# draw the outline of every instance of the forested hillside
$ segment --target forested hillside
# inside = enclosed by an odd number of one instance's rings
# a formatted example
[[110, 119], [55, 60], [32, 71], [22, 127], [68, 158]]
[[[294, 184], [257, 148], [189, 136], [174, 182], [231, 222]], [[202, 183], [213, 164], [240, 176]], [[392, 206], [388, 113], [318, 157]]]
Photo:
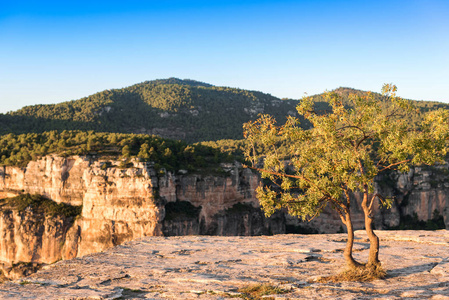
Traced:
[[242, 124], [251, 119], [255, 119], [259, 113], [269, 113], [275, 115], [282, 123], [288, 114], [296, 114], [295, 108], [297, 101], [291, 100], [281, 100], [270, 95], [259, 92], [223, 87], [217, 87], [207, 84], [191, 80], [181, 80], [174, 78], [163, 80], [148, 81], [125, 88], [120, 89], [106, 90], [75, 101], [70, 101], [52, 105], [40, 105], [28, 106], [14, 112], [0, 115], [0, 134], [17, 133], [43, 132], [53, 130], [91, 130], [105, 132], [156, 134], [166, 138], [181, 139], [190, 142], [225, 139], [242, 139]]
[[[283, 100], [261, 92], [216, 86], [192, 80], [182, 80], [174, 78], [159, 80], [147, 81], [126, 88], [106, 90], [81, 99], [50, 105], [32, 105], [7, 114], [0, 114], [0, 134], [42, 133], [48, 131], [78, 130], [85, 131], [146, 134], [156, 135], [166, 138], [183, 140], [187, 142], [216, 141], [224, 139], [242, 139], [242, 124], [255, 119], [261, 113], [273, 115], [280, 124], [284, 123], [288, 114], [297, 116], [296, 107], [298, 100]], [[449, 104], [425, 101], [413, 101], [419, 110], [424, 111], [440, 108], [449, 108]], [[352, 94], [360, 95], [368, 92], [347, 88], [339, 88], [334, 91], [343, 96], [344, 101]], [[420, 113], [407, 115], [411, 122], [418, 121]], [[373, 92], [374, 97], [380, 101], [384, 100], [383, 96]], [[325, 105], [318, 105], [317, 110], [326, 109]], [[313, 97], [322, 98], [322, 94]], [[309, 126], [306, 122], [301, 126]]]

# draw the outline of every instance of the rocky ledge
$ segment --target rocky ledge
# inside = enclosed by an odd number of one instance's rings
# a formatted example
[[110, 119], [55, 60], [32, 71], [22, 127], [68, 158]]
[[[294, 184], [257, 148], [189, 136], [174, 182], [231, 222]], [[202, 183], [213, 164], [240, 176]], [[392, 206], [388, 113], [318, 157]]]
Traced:
[[[396, 299], [405, 298], [428, 299], [449, 299], [449, 230], [432, 231], [377, 231], [381, 241], [380, 257], [388, 274], [386, 279], [369, 282], [319, 283], [316, 278], [338, 273], [343, 263], [342, 253], [345, 243], [345, 234], [297, 235], [283, 235], [248, 237], [198, 236], [168, 237], [147, 237], [120, 245], [102, 252], [56, 263], [45, 267], [29, 277], [4, 283], [0, 287], [0, 299], [213, 299], [243, 298], [242, 288], [257, 285], [277, 287], [278, 294], [270, 295], [271, 299]], [[356, 231], [355, 258], [366, 261], [369, 246], [364, 231]]]

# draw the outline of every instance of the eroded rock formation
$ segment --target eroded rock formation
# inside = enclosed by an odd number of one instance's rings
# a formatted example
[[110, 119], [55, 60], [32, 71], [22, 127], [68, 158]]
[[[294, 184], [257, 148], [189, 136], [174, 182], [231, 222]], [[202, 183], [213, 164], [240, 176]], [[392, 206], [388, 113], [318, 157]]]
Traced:
[[[402, 174], [395, 172], [388, 173], [378, 177], [375, 185], [377, 192], [384, 196], [394, 198], [390, 209], [382, 206], [377, 200], [373, 206], [375, 211], [374, 218], [374, 225], [376, 229], [388, 229], [397, 227], [405, 218], [413, 216], [414, 221], [427, 221], [435, 219], [437, 217], [443, 218], [446, 229], [449, 229], [449, 165], [442, 165], [433, 167], [428, 166], [412, 167], [408, 173]], [[336, 212], [326, 207], [322, 214], [309, 223], [296, 223], [296, 219], [287, 218], [291, 224], [312, 228], [321, 233], [334, 233], [343, 229], [339, 218]], [[364, 216], [360, 206], [362, 199], [362, 195], [354, 194], [352, 199], [351, 210], [352, 219], [355, 229], [364, 229]]]
[[[22, 262], [49, 263], [104, 250], [118, 244], [144, 236], [203, 234], [226, 235], [255, 235], [285, 232], [283, 221], [275, 218], [266, 219], [258, 207], [254, 192], [258, 179], [251, 171], [239, 168], [235, 165], [224, 165], [227, 174], [216, 176], [192, 175], [175, 175], [171, 173], [156, 174], [151, 164], [134, 162], [132, 167], [120, 168], [120, 161], [97, 160], [93, 157], [68, 157], [48, 156], [29, 163], [26, 168], [12, 167], [4, 167], [0, 169], [0, 199], [26, 193], [42, 195], [56, 202], [82, 206], [82, 214], [74, 220], [57, 219], [42, 215], [36, 215], [29, 211], [18, 212], [13, 210], [3, 211], [0, 215], [0, 260], [8, 266]], [[166, 219], [166, 207], [170, 209]]]
[[[254, 191], [259, 182], [257, 175], [237, 164], [223, 165], [224, 173], [220, 175], [204, 175], [166, 172], [157, 174], [150, 163], [133, 162], [133, 167], [121, 168], [118, 161], [76, 156], [70, 157], [47, 156], [29, 163], [26, 168], [12, 167], [0, 167], [0, 199], [26, 193], [42, 195], [56, 202], [82, 206], [81, 216], [73, 220], [36, 215], [29, 211], [20, 212], [12, 210], [0, 212], [0, 261], [9, 266], [22, 262], [49, 263], [104, 250], [111, 247], [143, 236], [178, 235], [255, 235], [310, 231], [333, 233], [343, 229], [339, 217], [331, 209], [327, 209], [309, 224], [279, 212], [268, 219], [258, 207]], [[447, 229], [449, 224], [449, 174], [447, 166], [435, 168], [414, 167], [408, 174], [387, 174], [377, 180], [377, 189], [385, 195], [396, 197], [391, 210], [377, 206], [375, 225], [377, 229], [397, 226], [403, 216], [415, 214], [421, 220], [430, 220], [436, 212], [443, 216]], [[353, 221], [356, 229], [363, 229], [363, 215], [360, 209], [360, 196], [354, 195], [352, 209]]]

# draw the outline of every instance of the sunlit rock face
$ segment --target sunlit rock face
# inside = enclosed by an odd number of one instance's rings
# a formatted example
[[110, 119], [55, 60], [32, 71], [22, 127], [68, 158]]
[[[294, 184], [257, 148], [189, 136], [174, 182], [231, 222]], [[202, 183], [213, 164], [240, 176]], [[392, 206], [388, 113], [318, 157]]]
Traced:
[[[63, 226], [55, 226], [49, 225], [42, 228], [52, 228], [53, 232], [30, 226], [25, 230], [23, 219], [29, 220], [30, 224], [43, 222], [38, 220], [32, 220], [33, 216], [18, 215], [12, 211], [13, 217], [9, 217], [4, 213], [0, 222], [5, 225], [0, 229], [2, 235], [7, 236], [15, 235], [14, 242], [5, 242], [0, 251], [9, 253], [9, 259], [15, 257], [15, 261], [38, 261], [47, 263], [63, 258], [69, 258], [103, 250], [110, 247], [139, 237], [151, 235], [160, 235], [161, 231], [159, 221], [163, 212], [154, 196], [154, 188], [157, 181], [152, 180], [151, 170], [145, 164], [138, 164], [135, 168], [120, 169], [116, 167], [105, 167], [105, 162], [97, 161], [91, 158], [81, 157], [64, 158], [55, 156], [48, 156], [36, 161], [30, 162], [26, 168], [5, 167], [0, 175], [0, 190], [9, 196], [22, 193], [41, 194], [58, 203], [62, 202], [72, 205], [83, 205], [81, 216], [68, 229]], [[10, 254], [20, 249], [20, 239], [25, 239], [28, 234], [36, 237], [37, 242], [27, 244], [30, 249], [29, 254]], [[66, 248], [56, 247], [51, 251], [60, 252], [52, 256], [42, 254], [43, 246], [48, 239], [53, 239], [53, 244], [67, 244]], [[52, 221], [44, 217], [44, 224]], [[47, 257], [41, 259], [36, 257]]]
[[[259, 208], [254, 192], [258, 182], [257, 176], [250, 171], [233, 164], [225, 166], [227, 173], [217, 176], [186, 174], [176, 176], [169, 172], [157, 176], [151, 164], [134, 162], [132, 167], [120, 168], [120, 162], [99, 160], [92, 157], [68, 157], [48, 156], [29, 163], [26, 168], [12, 167], [4, 167], [0, 169], [0, 198], [12, 197], [23, 193], [40, 194], [56, 202], [82, 206], [82, 214], [73, 220], [54, 219], [41, 215], [34, 215], [30, 212], [8, 211], [0, 211], [0, 260], [7, 264], [22, 262], [50, 263], [62, 259], [66, 259], [101, 251], [116, 245], [144, 236], [209, 234], [210, 235], [255, 235], [281, 233], [285, 231], [282, 218], [267, 219]], [[188, 204], [187, 211], [179, 211], [179, 204]]]
[[25, 168], [11, 167], [3, 167], [3, 170], [0, 169], [0, 197], [2, 192], [10, 195], [24, 193], [37, 194], [41, 194], [58, 203], [62, 202], [73, 205], [82, 205], [85, 188], [85, 183], [83, 179], [84, 172], [91, 164], [87, 158], [79, 157], [74, 157], [66, 158], [55, 156], [47, 156], [37, 161], [31, 161]]
[[[56, 202], [82, 206], [82, 214], [73, 219], [55, 218], [34, 214], [30, 211], [0, 210], [0, 259], [6, 266], [20, 262], [49, 263], [101, 251], [124, 242], [147, 236], [200, 235], [243, 236], [314, 232], [334, 233], [345, 230], [336, 212], [326, 207], [322, 214], [310, 222], [303, 222], [280, 211], [269, 218], [265, 217], [255, 196], [255, 189], [261, 180], [255, 173], [236, 164], [223, 165], [224, 173], [219, 175], [191, 174], [184, 172], [174, 172], [156, 173], [151, 164], [134, 161], [131, 167], [121, 168], [118, 161], [76, 156], [69, 157], [47, 156], [29, 163], [25, 168], [13, 167], [0, 167], [0, 199], [25, 193], [40, 194]], [[406, 174], [390, 173], [377, 178], [376, 188], [378, 192], [395, 198], [392, 208], [388, 210], [376, 202], [374, 208], [377, 212], [373, 221], [377, 230], [397, 226], [403, 216], [416, 214], [419, 220], [430, 220], [436, 212], [443, 216], [447, 229], [449, 221], [449, 173], [446, 166], [431, 168], [416, 167]], [[360, 207], [361, 195], [354, 194], [352, 201], [351, 211], [355, 229], [363, 229], [364, 217]]]
[[7, 262], [12, 264], [22, 262], [51, 263], [60, 260], [74, 257], [74, 253], [70, 253], [70, 241], [66, 239], [67, 233], [73, 224], [73, 218], [62, 218], [58, 216], [51, 218], [46, 217], [42, 214], [38, 214], [28, 211], [19, 212], [12, 210], [0, 211], [0, 261]]
[[[412, 167], [408, 173], [403, 174], [393, 173], [386, 175], [378, 180], [378, 187], [379, 191], [394, 198], [393, 206], [391, 212], [394, 214], [396, 210], [401, 218], [416, 214], [417, 219], [425, 221], [433, 219], [437, 214], [443, 217], [446, 229], [449, 229], [449, 166], [446, 164], [433, 167], [426, 166]], [[383, 223], [378, 220], [379, 225], [391, 226], [388, 221], [392, 224], [390, 213], [386, 209], [382, 208], [382, 214], [378, 214], [384, 217]]]

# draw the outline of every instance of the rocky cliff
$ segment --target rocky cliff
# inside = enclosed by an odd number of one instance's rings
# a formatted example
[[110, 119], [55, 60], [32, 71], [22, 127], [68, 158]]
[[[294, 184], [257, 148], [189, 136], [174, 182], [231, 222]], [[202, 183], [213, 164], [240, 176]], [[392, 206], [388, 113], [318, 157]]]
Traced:
[[41, 195], [58, 203], [63, 203], [74, 206], [82, 205], [81, 215], [74, 220], [66, 220], [62, 217], [55, 218], [25, 210], [19, 211], [13, 208], [2, 208], [0, 216], [0, 260], [8, 267], [21, 262], [42, 263], [49, 263], [104, 250], [118, 244], [144, 236], [200, 234], [229, 235], [254, 235], [280, 233], [286, 230], [282, 219], [266, 219], [257, 206], [254, 190], [259, 180], [251, 171], [239, 168], [235, 165], [223, 165], [225, 172], [220, 175], [213, 176], [186, 174], [175, 175], [167, 172], [157, 174], [151, 164], [134, 162], [132, 167], [120, 168], [120, 162], [111, 160], [99, 160], [94, 157], [68, 157], [48, 156], [29, 163], [26, 168], [4, 167], [0, 168], [0, 198], [9, 198], [25, 193]]
[[[430, 230], [439, 228], [432, 228], [433, 223], [438, 223], [439, 227], [444, 226], [449, 230], [449, 164], [431, 167], [429, 166], [412, 167], [408, 173], [403, 174], [395, 172], [386, 173], [376, 179], [375, 187], [377, 192], [387, 197], [393, 198], [392, 208], [388, 209], [383, 207], [377, 202], [374, 206], [375, 213], [374, 218], [374, 226], [378, 229], [397, 229], [403, 225], [408, 225], [414, 227], [424, 226], [427, 221]], [[341, 222], [336, 212], [327, 207], [320, 216], [308, 223], [299, 223], [299, 226], [308, 227], [323, 233], [333, 233], [341, 230]], [[364, 216], [360, 206], [362, 199], [362, 195], [352, 195], [351, 212], [355, 229], [364, 229]], [[295, 220], [289, 223], [294, 224]]]
[[[47, 156], [29, 163], [25, 168], [3, 166], [0, 170], [0, 199], [26, 193], [41, 195], [56, 202], [76, 206], [82, 205], [81, 214], [76, 218], [53, 217], [43, 214], [37, 214], [32, 211], [1, 208], [0, 221], [0, 260], [8, 267], [21, 262], [47, 263], [101, 251], [111, 247], [143, 236], [198, 235], [255, 235], [291, 232], [320, 232], [333, 233], [342, 229], [340, 219], [331, 209], [326, 209], [321, 216], [307, 224], [280, 212], [266, 219], [258, 206], [253, 189], [260, 183], [258, 177], [248, 169], [242, 169], [236, 164], [223, 165], [224, 173], [219, 175], [189, 174], [181, 170], [176, 174], [168, 172], [156, 172], [151, 164], [135, 161], [131, 167], [121, 168], [119, 161], [77, 156], [69, 157]], [[377, 207], [380, 213], [376, 214], [375, 225], [377, 229], [396, 227], [404, 217], [416, 215], [417, 219], [426, 221], [438, 214], [443, 217], [447, 229], [449, 224], [449, 173], [446, 165], [436, 168], [415, 167], [407, 174], [388, 174], [378, 179], [377, 189], [386, 195], [396, 197], [391, 210]], [[360, 197], [354, 194], [352, 212], [356, 230], [363, 228], [363, 214], [359, 208]]]

